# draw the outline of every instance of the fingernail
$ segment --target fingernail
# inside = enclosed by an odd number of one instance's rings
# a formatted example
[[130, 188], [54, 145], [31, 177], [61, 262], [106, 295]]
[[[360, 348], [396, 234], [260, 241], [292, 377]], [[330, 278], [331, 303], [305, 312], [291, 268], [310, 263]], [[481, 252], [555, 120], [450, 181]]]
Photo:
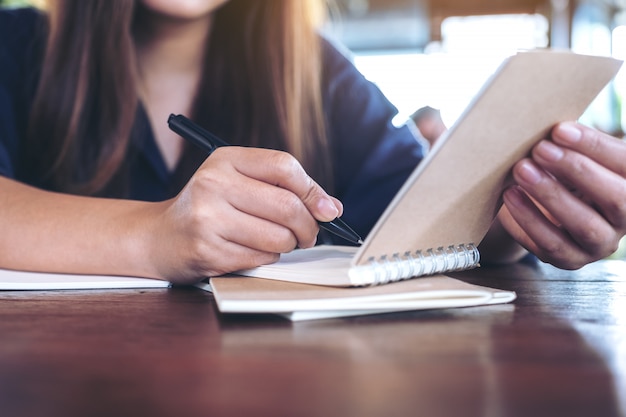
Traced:
[[541, 141], [535, 149], [537, 156], [550, 162], [556, 162], [562, 159], [564, 154], [563, 150], [550, 141]]
[[332, 201], [328, 199], [324, 198], [319, 201], [318, 206], [320, 213], [324, 218], [319, 220], [326, 220], [330, 221], [338, 217], [339, 213], [338, 209]]
[[541, 181], [542, 177], [541, 173], [539, 171], [532, 163], [524, 161], [518, 168], [517, 172], [520, 178], [525, 182], [529, 184], [535, 185]]
[[579, 142], [582, 137], [582, 132], [575, 124], [571, 123], [562, 123], [558, 126], [554, 136], [556, 140], [560, 140], [565, 143], [575, 144], [575, 143]]

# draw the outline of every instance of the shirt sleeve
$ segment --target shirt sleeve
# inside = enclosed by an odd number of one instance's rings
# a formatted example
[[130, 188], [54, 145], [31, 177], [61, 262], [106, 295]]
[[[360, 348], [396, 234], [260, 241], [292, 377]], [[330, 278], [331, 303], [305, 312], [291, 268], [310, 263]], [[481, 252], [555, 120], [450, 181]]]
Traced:
[[363, 237], [367, 235], [392, 199], [414, 169], [424, 156], [425, 149], [407, 125], [397, 127], [391, 122], [398, 111], [374, 84], [364, 78], [346, 56], [333, 47], [330, 43], [326, 43], [324, 55], [325, 71], [325, 102], [331, 142], [333, 147], [335, 159], [335, 195], [344, 203], [344, 212], [343, 219]]
[[0, 118], [0, 175], [11, 178], [15, 178], [17, 169], [19, 146], [20, 141], [25, 135], [30, 100], [34, 90], [33, 75], [38, 69], [34, 67], [36, 23], [41, 14], [33, 9], [9, 9], [0, 11], [0, 64]]

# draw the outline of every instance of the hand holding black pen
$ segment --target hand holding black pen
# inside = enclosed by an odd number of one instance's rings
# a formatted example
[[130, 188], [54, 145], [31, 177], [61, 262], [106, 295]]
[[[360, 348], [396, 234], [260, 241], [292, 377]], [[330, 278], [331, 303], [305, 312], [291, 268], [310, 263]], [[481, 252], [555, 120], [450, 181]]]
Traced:
[[[194, 123], [183, 115], [177, 115], [171, 114], [168, 119], [168, 125], [170, 129], [185, 139], [193, 143], [197, 146], [206, 151], [209, 155], [219, 147], [229, 145], [228, 143]], [[325, 222], [317, 221], [320, 227], [354, 244], [362, 244], [362, 239], [346, 224], [339, 217], [330, 222]]]

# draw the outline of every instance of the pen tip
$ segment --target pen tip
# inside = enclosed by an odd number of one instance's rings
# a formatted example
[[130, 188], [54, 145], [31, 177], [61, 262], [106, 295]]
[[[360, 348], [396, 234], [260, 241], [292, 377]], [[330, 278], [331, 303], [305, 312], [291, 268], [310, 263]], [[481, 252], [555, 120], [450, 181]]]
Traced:
[[364, 243], [363, 240], [359, 239], [357, 243], [358, 245], [362, 245]]

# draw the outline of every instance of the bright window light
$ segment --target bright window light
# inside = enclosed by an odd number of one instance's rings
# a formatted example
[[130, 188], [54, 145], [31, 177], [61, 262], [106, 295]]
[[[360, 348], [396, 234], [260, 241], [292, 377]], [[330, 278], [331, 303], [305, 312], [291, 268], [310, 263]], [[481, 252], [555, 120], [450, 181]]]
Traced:
[[395, 123], [402, 124], [417, 109], [424, 106], [429, 106], [440, 109], [445, 123], [449, 126], [457, 119], [485, 81], [497, 68], [503, 59], [521, 49], [529, 49], [547, 46], [548, 21], [543, 15], [507, 15], [452, 17], [445, 20], [442, 25], [442, 42], [428, 46], [425, 53], [390, 53], [360, 54], [355, 57], [355, 64], [366, 77], [377, 84], [399, 111]]

